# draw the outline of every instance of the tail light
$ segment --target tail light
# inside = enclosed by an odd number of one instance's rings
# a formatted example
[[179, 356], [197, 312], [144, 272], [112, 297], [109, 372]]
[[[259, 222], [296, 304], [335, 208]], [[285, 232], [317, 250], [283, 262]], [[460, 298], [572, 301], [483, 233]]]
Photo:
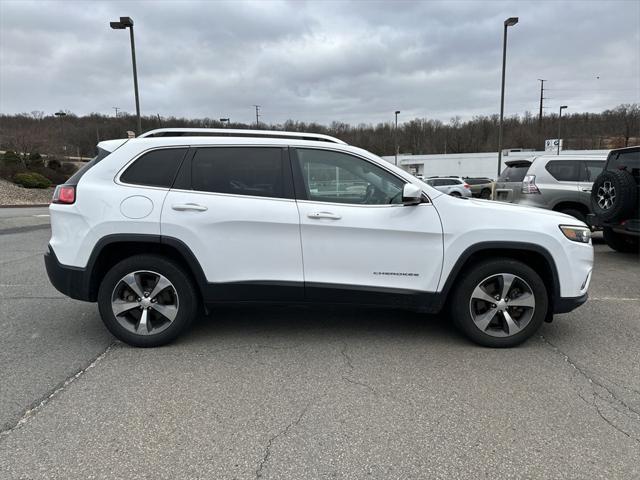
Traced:
[[58, 185], [55, 190], [53, 196], [53, 203], [58, 204], [73, 204], [75, 201], [75, 195], [76, 193], [74, 185]]
[[522, 193], [529, 194], [540, 194], [539, 190], [535, 183], [535, 175], [528, 175], [524, 177], [522, 185]]
[[465, 184], [464, 182], [463, 187], [469, 189], [470, 187], [470, 185], [466, 183]]

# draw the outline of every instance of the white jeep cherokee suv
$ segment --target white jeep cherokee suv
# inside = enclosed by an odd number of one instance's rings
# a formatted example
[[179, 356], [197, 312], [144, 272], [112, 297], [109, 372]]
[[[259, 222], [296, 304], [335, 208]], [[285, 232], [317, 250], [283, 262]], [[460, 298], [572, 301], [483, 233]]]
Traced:
[[585, 302], [594, 259], [589, 228], [573, 217], [545, 210], [445, 195], [375, 155], [331, 137], [313, 134], [264, 131], [187, 129], [161, 129], [134, 138], [100, 142], [98, 156], [57, 189], [50, 209], [52, 234], [45, 260], [49, 279], [58, 290], [75, 299], [97, 302], [104, 323], [116, 337], [134, 346], [158, 346], [171, 341], [187, 328], [202, 306], [230, 302], [312, 302], [396, 306], [435, 314], [447, 308], [457, 327], [476, 343], [493, 347], [509, 347], [523, 342], [556, 313], [568, 312]]

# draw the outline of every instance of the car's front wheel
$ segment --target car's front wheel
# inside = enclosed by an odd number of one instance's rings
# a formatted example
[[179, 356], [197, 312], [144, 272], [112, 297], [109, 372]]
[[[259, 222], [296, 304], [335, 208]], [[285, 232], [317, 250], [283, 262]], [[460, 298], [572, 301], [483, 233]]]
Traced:
[[505, 258], [482, 261], [465, 270], [465, 274], [454, 289], [451, 300], [451, 311], [455, 325], [469, 338], [478, 344], [489, 347], [511, 347], [522, 343], [534, 334], [541, 326], [547, 313], [548, 303], [547, 290], [540, 276], [530, 267], [515, 260]]
[[140, 255], [122, 260], [107, 273], [101, 283], [98, 296], [98, 304], [102, 320], [113, 335], [124, 342], [137, 347], [154, 347], [169, 343], [187, 328], [197, 314], [198, 298], [193, 283], [187, 273], [175, 262], [158, 255]]

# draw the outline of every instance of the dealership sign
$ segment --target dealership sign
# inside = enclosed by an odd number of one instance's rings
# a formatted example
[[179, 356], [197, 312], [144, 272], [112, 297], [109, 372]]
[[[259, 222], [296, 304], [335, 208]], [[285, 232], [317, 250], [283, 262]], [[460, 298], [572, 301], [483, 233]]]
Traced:
[[549, 139], [545, 140], [545, 151], [556, 152], [557, 152], [558, 148], [558, 143], [560, 146], [560, 150], [563, 150], [563, 140], [561, 139]]

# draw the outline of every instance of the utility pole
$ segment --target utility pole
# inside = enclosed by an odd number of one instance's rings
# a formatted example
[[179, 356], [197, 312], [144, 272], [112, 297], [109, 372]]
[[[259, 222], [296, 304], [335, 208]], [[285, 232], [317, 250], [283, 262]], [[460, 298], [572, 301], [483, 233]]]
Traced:
[[540, 93], [539, 114], [539, 129], [543, 128], [542, 127], [543, 108], [544, 92], [544, 82], [548, 80], [543, 79], [539, 79], [537, 80], [541, 82], [540, 84], [541, 90], [540, 88]]
[[118, 111], [121, 109], [118, 107], [114, 107], [116, 106], [112, 107], [115, 111], [115, 117], [118, 118]]
[[256, 104], [252, 105], [255, 107], [256, 123], [256, 127], [257, 129], [259, 128], [259, 124], [260, 110], [261, 106], [259, 105], [254, 105]]

